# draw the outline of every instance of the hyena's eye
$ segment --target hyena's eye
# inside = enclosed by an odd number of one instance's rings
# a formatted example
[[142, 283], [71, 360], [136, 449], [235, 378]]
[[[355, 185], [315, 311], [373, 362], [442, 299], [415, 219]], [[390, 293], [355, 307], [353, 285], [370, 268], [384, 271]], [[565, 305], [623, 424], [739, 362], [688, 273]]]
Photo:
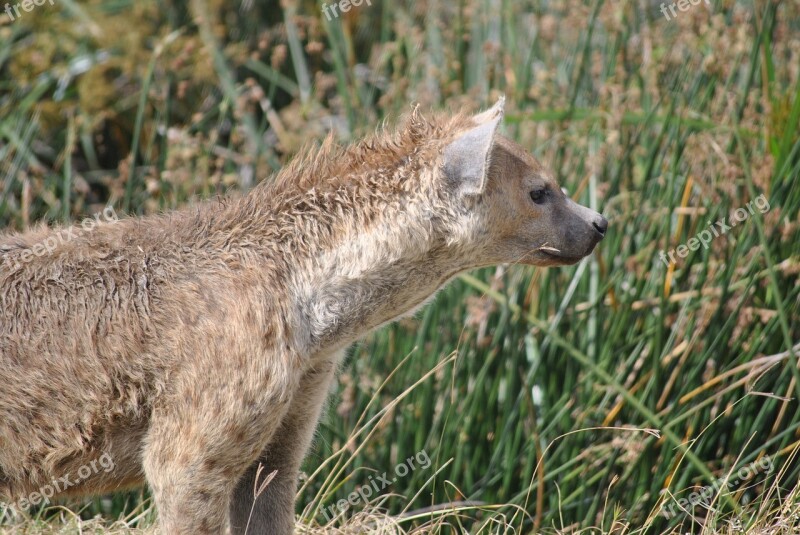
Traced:
[[547, 188], [538, 188], [530, 192], [530, 196], [533, 202], [537, 204], [542, 204], [545, 202], [547, 195]]

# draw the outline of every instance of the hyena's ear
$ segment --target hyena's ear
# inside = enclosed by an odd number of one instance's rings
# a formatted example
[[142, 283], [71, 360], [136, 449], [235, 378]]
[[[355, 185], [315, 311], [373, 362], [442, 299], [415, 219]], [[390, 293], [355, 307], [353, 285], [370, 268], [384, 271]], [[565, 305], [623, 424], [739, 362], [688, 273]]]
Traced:
[[497, 130], [503, 118], [505, 98], [501, 97], [492, 108], [473, 117], [473, 122], [478, 125], [463, 133], [443, 149], [443, 168], [446, 179], [453, 189], [464, 195], [479, 195], [484, 191], [489, 167], [489, 161]]

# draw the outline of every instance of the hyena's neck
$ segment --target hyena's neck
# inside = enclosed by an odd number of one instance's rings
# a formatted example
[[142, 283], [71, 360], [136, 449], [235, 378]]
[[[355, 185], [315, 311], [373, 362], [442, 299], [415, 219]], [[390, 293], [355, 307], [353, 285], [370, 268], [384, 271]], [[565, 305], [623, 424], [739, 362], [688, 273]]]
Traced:
[[455, 247], [436, 237], [432, 222], [417, 213], [404, 212], [386, 216], [366, 230], [349, 233], [335, 244], [303, 262], [292, 278], [291, 293], [300, 328], [295, 341], [309, 354], [326, 353], [343, 348], [370, 331], [417, 309], [436, 293], [451, 278], [468, 267]]

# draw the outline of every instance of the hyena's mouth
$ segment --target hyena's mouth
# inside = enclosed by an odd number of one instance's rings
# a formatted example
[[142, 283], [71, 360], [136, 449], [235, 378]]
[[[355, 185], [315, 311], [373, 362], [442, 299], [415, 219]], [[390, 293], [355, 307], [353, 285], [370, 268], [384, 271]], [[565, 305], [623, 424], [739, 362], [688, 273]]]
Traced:
[[558, 249], [548, 246], [541, 246], [536, 251], [539, 255], [549, 261], [553, 261], [559, 264], [568, 265], [573, 265], [592, 253], [597, 244], [593, 242], [582, 255], [570, 255], [564, 253]]
[[547, 259], [555, 261], [560, 264], [570, 265], [578, 262], [586, 256], [592, 252], [590, 250], [587, 255], [577, 256], [570, 256], [558, 253], [554, 253], [549, 251], [540, 250], [539, 253], [540, 254]]

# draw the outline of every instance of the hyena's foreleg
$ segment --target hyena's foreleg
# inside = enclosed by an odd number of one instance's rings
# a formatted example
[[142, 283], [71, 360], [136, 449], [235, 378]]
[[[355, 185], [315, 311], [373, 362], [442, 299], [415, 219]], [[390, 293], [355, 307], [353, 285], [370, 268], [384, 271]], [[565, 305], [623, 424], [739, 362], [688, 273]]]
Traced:
[[[302, 379], [286, 416], [259, 460], [252, 464], [238, 483], [231, 504], [231, 530], [233, 535], [244, 535], [247, 526], [246, 533], [264, 535], [287, 535], [292, 533], [295, 520], [294, 503], [300, 466], [310, 444], [329, 391], [338, 361], [337, 356], [307, 372]], [[272, 471], [278, 471], [263, 492], [256, 498], [253, 491]], [[260, 465], [262, 465], [258, 483], [254, 482]]]
[[[285, 379], [295, 372], [299, 379], [300, 371], [285, 370], [260, 377], [283, 377], [284, 384], [258, 384], [251, 370], [222, 367], [218, 369], [205, 369], [174, 381], [180, 386], [154, 408], [144, 450], [143, 462], [146, 478], [152, 490], [157, 508], [161, 533], [165, 535], [222, 533], [227, 523], [229, 505], [234, 488], [244, 472], [258, 457], [280, 425], [289, 407], [297, 382], [293, 386], [285, 384]], [[245, 357], [254, 361], [281, 361], [271, 356], [251, 355]], [[196, 358], [197, 362], [244, 362], [230, 357], [226, 360]]]

